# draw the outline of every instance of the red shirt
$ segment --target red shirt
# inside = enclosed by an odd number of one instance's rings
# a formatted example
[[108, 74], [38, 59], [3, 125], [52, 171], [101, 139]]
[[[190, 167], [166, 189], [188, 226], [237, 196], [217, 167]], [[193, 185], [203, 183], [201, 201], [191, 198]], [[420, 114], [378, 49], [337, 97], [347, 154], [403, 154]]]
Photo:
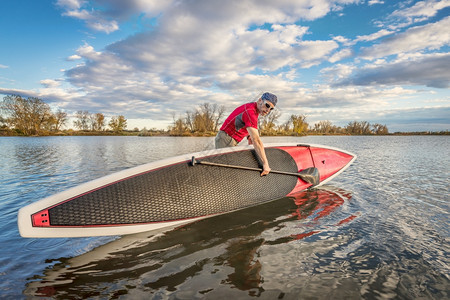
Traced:
[[248, 135], [247, 127], [252, 127], [256, 129], [258, 128], [258, 119], [257, 102], [251, 102], [238, 107], [233, 111], [225, 121], [220, 129], [221, 130], [227, 133], [227, 134], [238, 142], [242, 141], [242, 139]]

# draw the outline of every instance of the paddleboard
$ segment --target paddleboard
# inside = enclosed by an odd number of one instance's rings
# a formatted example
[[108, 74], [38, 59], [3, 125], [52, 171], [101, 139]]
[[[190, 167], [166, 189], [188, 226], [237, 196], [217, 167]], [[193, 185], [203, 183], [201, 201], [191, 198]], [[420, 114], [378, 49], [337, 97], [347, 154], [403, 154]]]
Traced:
[[[84, 290], [77, 295], [78, 298], [87, 298], [92, 290], [100, 290], [106, 280], [114, 275], [116, 282], [128, 282], [135, 278], [140, 278], [152, 270], [156, 277], [152, 277], [153, 281], [165, 276], [164, 268], [175, 261], [190, 257], [196, 253], [214, 252], [216, 256], [224, 257], [225, 248], [218, 245], [229, 245], [229, 240], [242, 241], [242, 234], [250, 234], [260, 240], [269, 237], [270, 245], [287, 243], [291, 241], [306, 238], [315, 234], [319, 234], [320, 230], [335, 230], [330, 227], [343, 225], [356, 216], [343, 212], [325, 220], [318, 220], [332, 213], [345, 202], [350, 200], [352, 196], [350, 192], [330, 185], [324, 185], [316, 189], [299, 192], [294, 195], [238, 211], [185, 225], [182, 230], [164, 231], [160, 233], [153, 231], [121, 236], [120, 238], [96, 247], [85, 253], [73, 257], [54, 260], [54, 265], [47, 267], [42, 273], [26, 283], [23, 294], [28, 297], [36, 296], [58, 298], [62, 295], [69, 299], [70, 291]], [[99, 276], [94, 278], [92, 274], [99, 271], [110, 276]], [[108, 291], [102, 288], [105, 294], [98, 294], [98, 298], [106, 298]], [[86, 282], [90, 282], [90, 290], [83, 289]], [[276, 237], [265, 234], [276, 230]], [[191, 276], [189, 272], [182, 272], [186, 276]], [[339, 221], [335, 217], [345, 218]], [[240, 251], [235, 255], [243, 255]], [[249, 228], [245, 232], [242, 228]], [[171, 255], [177, 253], [175, 258]]]
[[[150, 163], [118, 172], [83, 184], [25, 206], [19, 210], [18, 225], [21, 236], [46, 238], [55, 237], [75, 237], [121, 235], [171, 228], [206, 218], [242, 209], [291, 195], [313, 186], [298, 176], [274, 173], [261, 177], [259, 172], [245, 168], [260, 168], [253, 146], [240, 146], [187, 154]], [[356, 159], [356, 155], [346, 151], [327, 146], [304, 144], [267, 144], [265, 150], [272, 170], [290, 173], [297, 173], [309, 168], [317, 168], [320, 175], [320, 185], [331, 180], [343, 171]], [[193, 164], [193, 157], [197, 160], [219, 165]], [[241, 169], [225, 167], [223, 165], [241, 166]]]

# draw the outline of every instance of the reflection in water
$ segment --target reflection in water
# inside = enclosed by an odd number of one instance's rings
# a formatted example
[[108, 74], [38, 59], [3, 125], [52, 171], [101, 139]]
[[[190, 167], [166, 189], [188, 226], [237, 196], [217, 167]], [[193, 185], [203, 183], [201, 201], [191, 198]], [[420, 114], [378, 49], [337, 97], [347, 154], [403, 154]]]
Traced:
[[235, 295], [238, 290], [252, 296], [257, 296], [265, 291], [264, 284], [271, 278], [264, 278], [263, 271], [268, 265], [265, 261], [265, 248], [270, 247], [270, 252], [280, 248], [271, 246], [285, 244], [307, 238], [350, 221], [357, 217], [338, 210], [352, 197], [350, 192], [328, 186], [324, 188], [301, 192], [293, 197], [284, 198], [258, 206], [196, 222], [165, 233], [149, 236], [149, 233], [126, 236], [74, 258], [61, 258], [41, 276], [36, 276], [30, 280], [24, 293], [33, 296], [50, 296], [62, 298], [113, 297], [124, 295], [139, 297], [152, 296], [166, 296], [175, 293], [178, 298], [185, 298], [220, 295]]

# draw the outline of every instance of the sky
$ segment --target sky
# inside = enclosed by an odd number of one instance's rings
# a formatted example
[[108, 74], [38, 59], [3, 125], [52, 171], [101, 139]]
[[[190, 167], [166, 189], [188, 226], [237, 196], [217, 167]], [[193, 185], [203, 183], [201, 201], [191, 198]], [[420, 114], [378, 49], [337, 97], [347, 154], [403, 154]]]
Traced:
[[167, 129], [173, 120], [205, 103], [224, 105], [228, 114], [240, 104], [255, 101], [264, 91], [278, 95], [279, 124], [284, 123], [292, 114], [305, 115], [309, 125], [326, 120], [343, 127], [354, 120], [387, 125], [390, 131], [446, 131], [450, 126], [450, 0], [399, 1], [385, 0], [168, 0], [1, 0], [0, 5], [0, 97], [12, 94], [42, 99], [55, 110], [60, 109], [71, 115], [80, 110], [112, 116], [125, 115], [129, 127]]

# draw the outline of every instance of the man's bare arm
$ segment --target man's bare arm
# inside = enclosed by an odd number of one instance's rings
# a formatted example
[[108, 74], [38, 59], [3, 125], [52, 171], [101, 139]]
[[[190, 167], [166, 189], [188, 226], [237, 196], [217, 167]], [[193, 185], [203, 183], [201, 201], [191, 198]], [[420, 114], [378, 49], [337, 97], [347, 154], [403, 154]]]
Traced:
[[247, 127], [247, 129], [256, 152], [259, 158], [260, 158], [263, 165], [263, 171], [260, 176], [268, 175], [271, 170], [265, 153], [264, 146], [261, 140], [259, 135], [258, 130], [252, 127]]

